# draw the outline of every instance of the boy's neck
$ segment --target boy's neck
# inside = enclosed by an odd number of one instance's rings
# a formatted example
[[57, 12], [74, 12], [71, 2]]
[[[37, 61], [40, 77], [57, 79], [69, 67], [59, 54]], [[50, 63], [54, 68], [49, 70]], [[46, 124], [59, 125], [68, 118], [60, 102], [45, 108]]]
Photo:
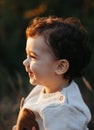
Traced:
[[64, 88], [68, 86], [70, 82], [69, 79], [65, 79], [60, 82], [54, 82], [52, 86], [52, 83], [51, 86], [45, 86], [45, 90], [44, 93], [54, 93], [58, 91], [60, 91]]

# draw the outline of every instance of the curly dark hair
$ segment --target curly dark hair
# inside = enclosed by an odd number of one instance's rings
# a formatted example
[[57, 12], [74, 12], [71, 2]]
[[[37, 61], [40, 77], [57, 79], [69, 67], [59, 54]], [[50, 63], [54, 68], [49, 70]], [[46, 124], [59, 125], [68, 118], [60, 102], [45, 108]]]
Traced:
[[85, 68], [88, 64], [90, 60], [91, 56], [91, 52], [89, 46], [89, 42], [88, 33], [86, 29], [83, 26], [78, 18], [76, 18], [70, 17], [65, 19], [56, 17], [49, 16], [51, 17], [38, 17], [33, 19], [28, 26], [26, 30], [26, 34], [27, 38], [41, 35], [44, 37], [45, 41], [45, 42], [52, 50], [55, 56], [58, 60], [61, 59], [66, 59], [69, 63], [69, 68], [67, 72], [65, 73], [64, 77], [67, 78], [73, 79], [74, 78], [82, 76]]

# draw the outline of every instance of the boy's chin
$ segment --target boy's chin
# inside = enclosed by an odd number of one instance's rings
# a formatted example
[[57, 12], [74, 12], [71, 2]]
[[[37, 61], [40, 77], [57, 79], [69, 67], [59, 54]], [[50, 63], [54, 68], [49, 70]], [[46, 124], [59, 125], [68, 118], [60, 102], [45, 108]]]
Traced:
[[37, 85], [36, 81], [35, 81], [31, 79], [30, 80], [30, 84], [35, 86], [36, 85]]

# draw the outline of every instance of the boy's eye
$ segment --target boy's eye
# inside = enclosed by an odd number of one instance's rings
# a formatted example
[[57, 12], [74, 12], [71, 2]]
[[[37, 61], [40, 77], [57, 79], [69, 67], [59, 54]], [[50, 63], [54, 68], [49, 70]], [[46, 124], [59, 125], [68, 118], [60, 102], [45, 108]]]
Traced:
[[36, 58], [36, 57], [32, 55], [29, 56], [34, 59]]
[[36, 59], [36, 57], [32, 55], [27, 55], [27, 58], [31, 58]]

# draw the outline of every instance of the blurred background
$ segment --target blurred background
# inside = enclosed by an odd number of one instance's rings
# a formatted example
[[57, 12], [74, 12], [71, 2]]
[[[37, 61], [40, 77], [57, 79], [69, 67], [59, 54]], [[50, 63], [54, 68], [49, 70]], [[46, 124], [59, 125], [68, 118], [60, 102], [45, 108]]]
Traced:
[[32, 88], [33, 87], [29, 84], [29, 80], [22, 63], [26, 56], [25, 53], [25, 46], [26, 42], [25, 31], [26, 27], [31, 19], [37, 16], [44, 16], [55, 15], [66, 18], [71, 16], [80, 18], [82, 22], [87, 29], [89, 33], [90, 41], [90, 45], [92, 52], [92, 57], [91, 62], [86, 69], [85, 78], [79, 79], [77, 79], [78, 84], [80, 85], [80, 89], [82, 93], [84, 99], [86, 103], [89, 107], [91, 111], [92, 115], [92, 119], [89, 125], [90, 130], [94, 130], [94, 91], [93, 93], [94, 87], [94, 73], [93, 69], [94, 65], [94, 0], [0, 0], [0, 130], [11, 130], [12, 126], [16, 123], [17, 113], [18, 115], [20, 101], [23, 96], [25, 97], [29, 93]]

